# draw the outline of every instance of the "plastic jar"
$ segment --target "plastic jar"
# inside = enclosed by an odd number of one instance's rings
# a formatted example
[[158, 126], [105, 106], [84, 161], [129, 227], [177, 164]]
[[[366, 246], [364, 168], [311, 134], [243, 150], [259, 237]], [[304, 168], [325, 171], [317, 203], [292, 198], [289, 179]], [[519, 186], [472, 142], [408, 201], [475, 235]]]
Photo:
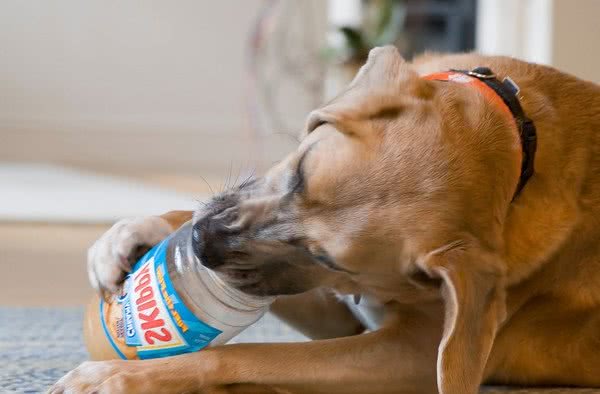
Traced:
[[106, 302], [95, 295], [88, 306], [84, 321], [84, 337], [91, 359], [98, 360], [119, 358], [128, 359], [144, 359], [168, 356], [196, 351], [210, 345], [224, 344], [260, 318], [267, 310], [273, 298], [251, 296], [227, 285], [217, 274], [203, 266], [192, 251], [192, 223], [188, 222], [153, 248], [137, 262], [124, 282], [122, 294]]

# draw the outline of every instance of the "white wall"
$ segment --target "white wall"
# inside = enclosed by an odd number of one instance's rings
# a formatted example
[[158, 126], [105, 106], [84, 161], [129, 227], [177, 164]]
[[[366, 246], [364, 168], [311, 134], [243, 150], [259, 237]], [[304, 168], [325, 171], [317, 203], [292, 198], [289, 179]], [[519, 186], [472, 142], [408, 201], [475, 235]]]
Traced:
[[[0, 5], [0, 161], [10, 160], [56, 162], [119, 172], [145, 172], [150, 171], [203, 173], [228, 170], [230, 163], [268, 165], [294, 146], [292, 137], [275, 134], [257, 141], [249, 125], [245, 100], [246, 86], [245, 53], [248, 34], [262, 5], [263, 0], [125, 0], [1, 0]], [[585, 78], [600, 82], [600, 0], [479, 0], [478, 48], [485, 53], [506, 54], [553, 65]], [[298, 107], [295, 103], [303, 100], [295, 93], [282, 96], [290, 113]], [[295, 130], [272, 130], [277, 133]]]
[[527, 60], [546, 64], [550, 64], [552, 60], [552, 49], [551, 40], [547, 38], [552, 36], [552, 13], [551, 0], [479, 0], [478, 7], [476, 38], [477, 50], [485, 54], [514, 56]]
[[568, 71], [580, 77], [600, 83], [600, 0], [553, 0], [554, 21], [553, 50], [552, 63], [557, 67]]
[[[242, 156], [249, 162], [261, 153], [255, 150], [246, 112], [245, 93], [246, 82], [244, 63], [247, 36], [263, 1], [258, 0], [181, 0], [177, 1], [57, 0], [2, 0], [0, 7], [0, 160], [28, 160], [57, 162], [111, 170], [141, 170], [221, 169]], [[272, 155], [277, 156], [287, 148], [275, 142]]]
[[477, 35], [476, 39], [478, 51], [487, 54], [506, 55], [513, 56], [527, 60], [551, 65], [580, 77], [600, 83], [600, 0], [479, 0], [478, 5]]

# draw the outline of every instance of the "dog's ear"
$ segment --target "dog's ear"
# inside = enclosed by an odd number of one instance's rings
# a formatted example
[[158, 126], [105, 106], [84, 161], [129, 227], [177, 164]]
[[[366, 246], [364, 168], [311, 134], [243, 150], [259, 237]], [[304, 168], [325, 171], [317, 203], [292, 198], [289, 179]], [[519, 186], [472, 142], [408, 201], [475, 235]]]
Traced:
[[423, 259], [417, 263], [429, 278], [439, 282], [445, 308], [443, 335], [438, 351], [437, 370], [438, 387], [440, 394], [471, 394], [477, 393], [482, 380], [484, 371], [498, 328], [505, 318], [505, 291], [503, 281], [503, 270], [499, 259], [495, 254], [475, 248], [465, 246], [461, 243], [454, 243], [430, 253]]
[[416, 73], [409, 68], [408, 65], [402, 57], [396, 47], [393, 46], [375, 47], [370, 51], [366, 62], [359, 70], [349, 86], [350, 89], [357, 88], [370, 88], [372, 89], [390, 87], [390, 85], [400, 85], [405, 80], [416, 77]]
[[351, 134], [359, 134], [364, 132], [364, 121], [372, 118], [380, 114], [398, 110], [410, 95], [427, 96], [432, 91], [430, 82], [420, 79], [416, 72], [406, 63], [396, 48], [392, 46], [373, 48], [369, 54], [366, 64], [362, 66], [348, 88], [322, 108], [314, 111], [308, 117], [303, 134], [309, 134], [320, 125], [326, 123], [333, 124], [339, 131]]

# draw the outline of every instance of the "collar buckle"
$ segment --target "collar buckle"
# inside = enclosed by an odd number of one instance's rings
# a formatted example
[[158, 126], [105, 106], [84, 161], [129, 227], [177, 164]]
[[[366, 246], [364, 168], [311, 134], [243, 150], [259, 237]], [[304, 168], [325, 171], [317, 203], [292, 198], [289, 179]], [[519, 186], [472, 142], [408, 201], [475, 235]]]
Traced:
[[490, 68], [486, 67], [478, 67], [470, 71], [465, 70], [455, 69], [451, 69], [451, 71], [460, 73], [465, 74], [478, 79], [492, 79], [496, 78], [496, 75]]
[[492, 79], [496, 78], [496, 75], [493, 73], [489, 74], [485, 74], [479, 73], [473, 70], [469, 71], [467, 71], [467, 75], [480, 79]]

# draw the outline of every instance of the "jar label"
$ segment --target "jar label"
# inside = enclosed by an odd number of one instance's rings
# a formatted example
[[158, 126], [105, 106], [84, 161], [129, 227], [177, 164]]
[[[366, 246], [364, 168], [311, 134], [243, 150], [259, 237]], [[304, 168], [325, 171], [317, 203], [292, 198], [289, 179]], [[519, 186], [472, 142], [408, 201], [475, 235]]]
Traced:
[[123, 288], [123, 294], [116, 300], [122, 307], [122, 335], [127, 346], [135, 346], [140, 359], [156, 358], [196, 351], [205, 347], [222, 332], [198, 319], [186, 306], [175, 290], [169, 276], [166, 257], [170, 236], [153, 248], [137, 262], [132, 271], [126, 278]]

